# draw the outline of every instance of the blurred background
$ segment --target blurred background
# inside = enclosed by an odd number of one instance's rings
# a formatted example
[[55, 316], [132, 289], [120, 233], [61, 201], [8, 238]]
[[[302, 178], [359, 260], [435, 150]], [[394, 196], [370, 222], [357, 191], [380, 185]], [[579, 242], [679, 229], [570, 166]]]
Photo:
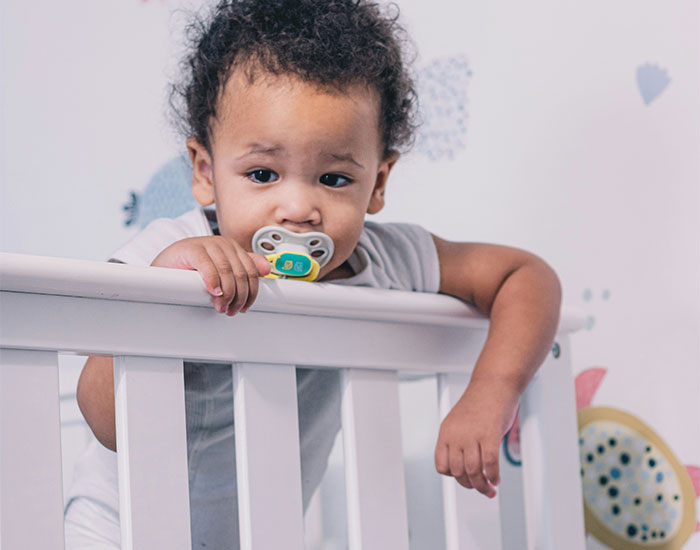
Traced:
[[[591, 404], [620, 408], [644, 421], [668, 444], [682, 465], [700, 466], [700, 6], [695, 0], [621, 0], [617, 2], [556, 0], [517, 2], [398, 0], [402, 21], [412, 37], [417, 55], [414, 65], [424, 122], [413, 150], [398, 163], [389, 183], [386, 209], [372, 219], [419, 223], [442, 238], [503, 244], [533, 251], [554, 266], [564, 285], [564, 305], [587, 315], [586, 328], [572, 336], [574, 372], [597, 368], [603, 376]], [[187, 163], [170, 162], [185, 150], [167, 121], [167, 84], [176, 77], [184, 24], [203, 3], [181, 0], [37, 0], [31, 3], [2, 0], [0, 8], [0, 251], [103, 261], [154, 216], [190, 209], [187, 194], [167, 188], [172, 180], [187, 181]], [[424, 543], [441, 515], [439, 479], [431, 464], [438, 424], [433, 381], [403, 383], [402, 394], [412, 548], [434, 548]], [[89, 438], [73, 399], [82, 358], [61, 357], [61, 376], [66, 484], [70, 483], [72, 460]], [[324, 548], [345, 548], [340, 445], [323, 486]], [[700, 534], [694, 534], [684, 546], [685, 550], [700, 550]], [[607, 548], [589, 536], [589, 549]]]

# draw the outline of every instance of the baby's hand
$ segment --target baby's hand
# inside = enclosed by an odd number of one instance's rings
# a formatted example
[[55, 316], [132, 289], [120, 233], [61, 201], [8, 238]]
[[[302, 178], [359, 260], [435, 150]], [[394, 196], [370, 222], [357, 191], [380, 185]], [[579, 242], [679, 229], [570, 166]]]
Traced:
[[501, 381], [491, 380], [473, 380], [463, 395], [442, 422], [435, 451], [435, 463], [437, 471], [442, 474], [454, 476], [459, 483], [467, 488], [474, 488], [491, 499], [497, 494], [494, 487], [500, 483], [499, 472], [499, 452], [501, 440], [512, 424], [516, 414], [519, 395], [517, 391]]
[[247, 252], [232, 239], [220, 236], [209, 236], [184, 239], [176, 242], [165, 249], [152, 261], [151, 266], [195, 270], [199, 272], [207, 290], [213, 297], [214, 306], [217, 311], [231, 316], [239, 311], [246, 312], [256, 299], [258, 290], [258, 277], [268, 275], [271, 269], [267, 260], [261, 255]]

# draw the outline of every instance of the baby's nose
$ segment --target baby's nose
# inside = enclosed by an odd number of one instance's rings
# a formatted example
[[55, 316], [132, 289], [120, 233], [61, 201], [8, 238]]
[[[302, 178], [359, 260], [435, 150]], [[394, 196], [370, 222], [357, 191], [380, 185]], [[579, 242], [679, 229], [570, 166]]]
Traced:
[[279, 200], [276, 213], [277, 223], [298, 224], [300, 225], [307, 224], [317, 225], [321, 220], [321, 215], [319, 207], [317, 195], [312, 185], [301, 183], [297, 184], [291, 184], [285, 189], [280, 191]]

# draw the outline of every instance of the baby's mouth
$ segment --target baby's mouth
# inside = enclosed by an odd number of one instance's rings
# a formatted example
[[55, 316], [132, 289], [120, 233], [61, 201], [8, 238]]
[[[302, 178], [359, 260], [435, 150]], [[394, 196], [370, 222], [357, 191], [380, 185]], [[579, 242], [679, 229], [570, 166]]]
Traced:
[[271, 265], [272, 270], [268, 277], [277, 278], [287, 278], [301, 280], [312, 281], [316, 279], [322, 267], [326, 265], [333, 256], [334, 248], [332, 239], [327, 235], [320, 232], [296, 232], [281, 226], [265, 226], [257, 231], [252, 238], [252, 251], [261, 254], [267, 258]]
[[[288, 221], [285, 221], [275, 227], [280, 227], [287, 230], [291, 232], [300, 234], [315, 231], [312, 225], [308, 223], [300, 223]], [[271, 225], [267, 227], [272, 227]]]

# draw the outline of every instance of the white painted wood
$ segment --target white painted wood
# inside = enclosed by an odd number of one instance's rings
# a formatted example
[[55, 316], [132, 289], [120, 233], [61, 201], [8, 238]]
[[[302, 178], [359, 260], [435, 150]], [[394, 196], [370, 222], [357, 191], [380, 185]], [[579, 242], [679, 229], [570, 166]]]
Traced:
[[560, 348], [560, 355], [557, 359], [550, 353], [521, 399], [521, 448], [523, 467], [523, 480], [528, 538], [528, 549], [558, 550], [562, 548], [569, 550], [585, 550], [585, 538], [578, 444], [577, 414], [568, 335], [559, 333], [556, 338]]
[[[196, 361], [219, 362], [260, 362], [325, 367], [351, 367], [385, 369], [428, 374], [438, 371], [463, 370], [465, 362], [475, 361], [484, 342], [486, 330], [469, 330], [463, 327], [328, 317], [258, 312], [253, 311], [230, 318], [216, 313], [212, 307], [180, 306], [0, 291], [0, 322], [3, 326], [3, 343], [10, 347], [50, 349], [86, 354], [129, 355], [181, 358]], [[275, 346], [260, 345], [264, 334], [275, 334]], [[38, 316], [32, 313], [41, 309], [53, 314]], [[357, 341], [365, 342], [371, 350], [357, 345]], [[100, 330], [95, 330], [94, 320], [98, 317]], [[204, 338], [193, 338], [193, 334], [206, 334]], [[488, 321], [479, 319], [485, 329]], [[303, 282], [287, 281], [302, 286]]]
[[357, 369], [344, 369], [341, 376], [342, 392], [342, 419], [346, 482], [349, 546], [350, 550], [408, 550], [408, 527], [399, 406], [397, 372]]
[[[113, 300], [200, 306], [211, 309], [211, 302], [199, 275], [193, 271], [151, 267], [142, 267], [102, 262], [5, 253], [0, 253], [0, 289], [8, 291], [86, 297]], [[259, 295], [251, 311], [269, 312], [298, 315], [386, 321], [463, 327], [486, 328], [487, 322], [477, 310], [450, 296], [427, 293], [418, 293], [336, 285], [331, 283], [316, 283], [308, 285], [298, 281], [265, 279], [260, 281]], [[565, 331], [583, 328], [586, 318], [577, 312], [569, 312], [560, 319], [560, 330]]]
[[309, 502], [306, 510], [304, 514], [304, 537], [306, 550], [322, 550], [324, 541], [323, 520], [323, 506], [321, 494], [321, 487], [319, 486], [314, 493]]
[[264, 550], [278, 548], [289, 550], [304, 550], [302, 492], [295, 366], [290, 365], [253, 364], [242, 363], [233, 365], [235, 442], [241, 550]]
[[[451, 476], [443, 476], [442, 482], [443, 490], [443, 506], [445, 517], [446, 550], [478, 550], [482, 549], [499, 550], [502, 548], [499, 528], [499, 506], [500, 494], [492, 500], [474, 490], [463, 487]], [[438, 395], [440, 416], [443, 420], [466, 389], [470, 374], [465, 372], [462, 373], [444, 373], [438, 375]]]
[[[266, 505], [291, 510], [281, 531], [277, 525], [267, 531], [291, 532], [280, 547], [297, 549], [303, 540], [298, 455], [298, 427], [292, 365], [344, 369], [343, 414], [352, 548], [407, 548], [405, 493], [396, 390], [396, 370], [411, 374], [441, 373], [440, 404], [444, 416], [465, 387], [465, 365], [474, 364], [485, 342], [489, 321], [459, 301], [445, 296], [287, 281], [262, 281], [259, 298], [250, 312], [230, 319], [215, 313], [198, 274], [192, 272], [0, 253], [0, 346], [34, 351], [51, 359], [55, 375], [55, 352], [121, 356], [115, 363], [120, 474], [125, 548], [190, 548], [182, 360], [248, 363], [235, 369], [242, 398], [237, 400], [237, 449], [242, 426], [248, 425], [243, 452], [238, 450], [245, 463], [245, 473], [239, 472], [239, 483], [247, 484], [244, 493], [248, 545], [257, 546], [257, 531], [268, 537], [260, 507], [270, 489], [271, 467], [260, 450], [283, 443], [284, 480], [296, 475], [292, 488], [267, 499]], [[525, 466], [521, 485], [527, 510], [527, 548], [583, 550], [570, 533], [583, 533], [573, 386], [566, 333], [584, 326], [583, 315], [566, 311], [559, 326], [563, 355], [556, 363], [550, 358], [522, 399], [523, 454]], [[27, 401], [16, 404], [19, 386], [35, 402], [40, 402], [37, 434], [56, 421], [57, 393], [53, 404], [30, 392], [14, 368], [0, 371], [0, 422], [3, 449], [0, 455], [0, 516], [3, 544], [14, 531], [7, 527], [18, 486], [7, 473], [11, 468], [8, 440], [24, 438], [6, 427]], [[472, 529], [492, 521], [498, 503], [457, 485], [451, 477], [443, 479], [449, 549], [498, 548], [497, 529]], [[503, 505], [504, 531], [513, 526], [519, 505]], [[60, 475], [49, 474], [42, 461], [43, 470], [57, 487], [45, 486], [61, 501]], [[272, 331], [276, 336], [276, 346], [261, 345], [261, 338]], [[56, 448], [51, 439], [41, 436], [41, 448]], [[292, 443], [286, 441], [290, 426], [297, 439]], [[270, 425], [286, 427], [271, 434]], [[19, 475], [36, 475], [30, 467]], [[496, 533], [483, 543], [479, 536]], [[498, 492], [507, 495], [507, 485]]]
[[[0, 272], [3, 290], [96, 298], [111, 300], [190, 305], [211, 307], [211, 300], [199, 275], [195, 271], [150, 267], [143, 267], [103, 262], [0, 253]], [[417, 293], [407, 301], [406, 296], [412, 293], [336, 285], [328, 283], [303, 284], [298, 281], [265, 279], [260, 281], [260, 290], [252, 310], [282, 313], [381, 320], [400, 320], [405, 323], [427, 321], [442, 325], [457, 324], [461, 326], [470, 321], [478, 322], [483, 318], [477, 310], [447, 296]]]
[[503, 446], [501, 443], [500, 460], [500, 469], [501, 483], [499, 489], [499, 500], [501, 542], [503, 550], [522, 550], [526, 548], [527, 540], [527, 531], [524, 504], [525, 500], [523, 484], [522, 467], [509, 463], [503, 451]]
[[156, 548], [166, 548], [170, 550], [190, 550], [191, 544], [184, 387], [183, 364], [182, 360], [147, 357], [134, 357], [116, 356], [114, 360], [115, 414], [119, 479], [121, 536], [123, 550], [150, 550]]
[[60, 550], [64, 549], [62, 473], [59, 404], [58, 362], [57, 353], [1, 348], [0, 353], [0, 548], [8, 550]]

